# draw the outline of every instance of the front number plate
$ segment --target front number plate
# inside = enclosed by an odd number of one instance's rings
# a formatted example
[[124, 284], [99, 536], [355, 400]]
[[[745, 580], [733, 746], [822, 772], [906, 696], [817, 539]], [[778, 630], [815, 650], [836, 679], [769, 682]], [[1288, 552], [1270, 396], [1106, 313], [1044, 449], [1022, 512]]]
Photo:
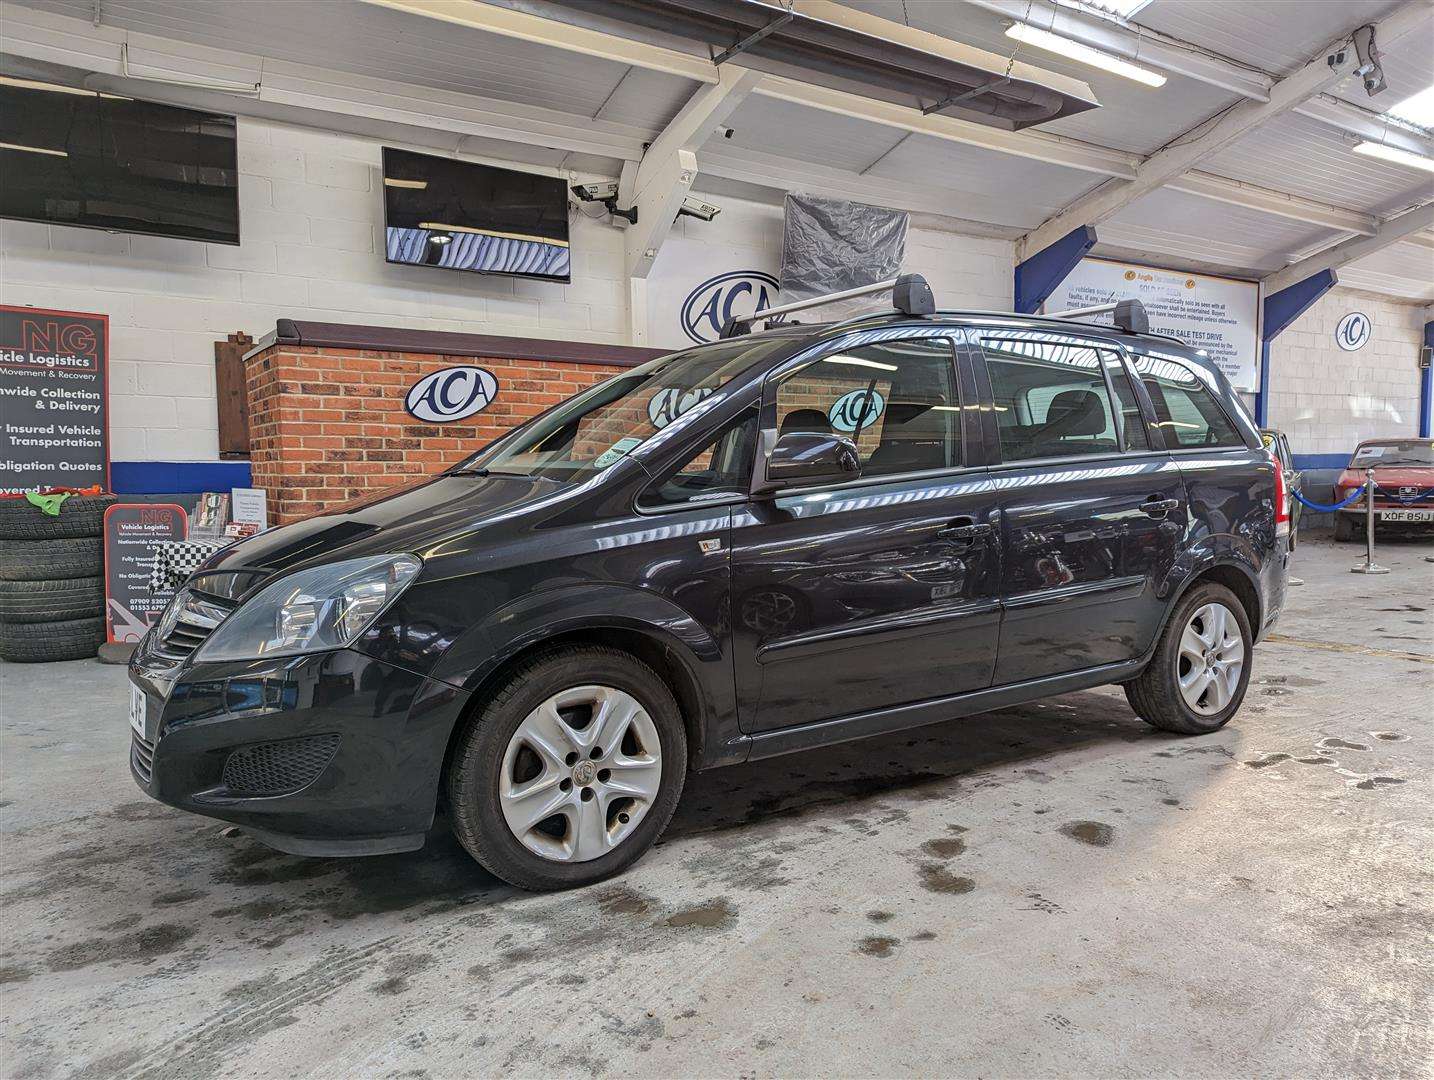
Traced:
[[130, 724], [135, 733], [143, 740], [149, 741], [146, 733], [147, 711], [147, 698], [144, 692], [132, 683], [130, 689], [129, 716]]
[[1434, 510], [1382, 510], [1378, 511], [1378, 520], [1388, 522], [1434, 522]]

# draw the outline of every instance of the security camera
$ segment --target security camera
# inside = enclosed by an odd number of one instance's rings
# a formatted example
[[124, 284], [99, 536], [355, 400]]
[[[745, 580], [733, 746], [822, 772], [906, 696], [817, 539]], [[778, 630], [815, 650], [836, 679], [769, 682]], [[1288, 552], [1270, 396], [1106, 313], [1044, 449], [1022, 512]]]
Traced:
[[573, 185], [571, 190], [580, 200], [589, 202], [594, 201], [603, 202], [609, 199], [615, 199], [618, 189], [617, 181], [598, 183]]
[[714, 133], [724, 139], [731, 139], [734, 134], [734, 129], [724, 125], [719, 125], [714, 128]]
[[721, 211], [720, 207], [689, 195], [684, 198], [683, 203], [678, 213], [677, 217], [688, 216], [695, 217], [708, 222], [712, 221]]
[[631, 224], [637, 224], [637, 210], [635, 206], [624, 210], [617, 206], [618, 183], [613, 181], [584, 185], [573, 185], [572, 192], [582, 201], [596, 201], [602, 203], [610, 215], [625, 219]]

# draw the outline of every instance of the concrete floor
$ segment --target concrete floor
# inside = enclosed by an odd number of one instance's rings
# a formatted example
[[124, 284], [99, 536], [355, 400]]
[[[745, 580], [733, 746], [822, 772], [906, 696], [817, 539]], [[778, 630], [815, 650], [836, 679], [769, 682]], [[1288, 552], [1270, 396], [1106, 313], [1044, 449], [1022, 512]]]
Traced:
[[1386, 577], [1350, 575], [1354, 546], [1304, 542], [1295, 564], [1304, 579], [1273, 640], [1259, 647], [1247, 705], [1223, 733], [1195, 740], [1155, 733], [1132, 715], [1118, 689], [1082, 693], [872, 742], [694, 777], [666, 840], [623, 879], [570, 895], [525, 895], [493, 881], [439, 831], [419, 854], [350, 861], [291, 858], [142, 797], [128, 776], [123, 671], [93, 663], [3, 667], [3, 937], [0, 948], [0, 1075], [29, 1076], [916, 1075], [1017, 1076], [1429, 1076], [1431, 1068], [1431, 748], [1434, 738], [1434, 545], [1385, 545]]

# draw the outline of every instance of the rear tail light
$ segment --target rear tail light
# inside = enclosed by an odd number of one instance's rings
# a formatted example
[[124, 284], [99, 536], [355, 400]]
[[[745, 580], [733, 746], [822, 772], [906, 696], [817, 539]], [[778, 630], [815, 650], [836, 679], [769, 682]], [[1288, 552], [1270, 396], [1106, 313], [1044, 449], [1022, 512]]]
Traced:
[[1289, 536], [1291, 524], [1291, 513], [1290, 500], [1283, 466], [1275, 455], [1271, 452], [1271, 456], [1274, 466], [1275, 494], [1275, 523], [1277, 536]]

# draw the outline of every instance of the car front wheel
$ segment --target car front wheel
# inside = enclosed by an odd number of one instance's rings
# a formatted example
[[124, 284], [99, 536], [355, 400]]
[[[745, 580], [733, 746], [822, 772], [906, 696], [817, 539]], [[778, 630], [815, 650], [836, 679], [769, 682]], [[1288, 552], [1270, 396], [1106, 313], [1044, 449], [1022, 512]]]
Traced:
[[676, 702], [663, 680], [649, 667], [626, 652], [604, 647], [571, 647], [543, 653], [521, 665], [476, 716], [457, 744], [449, 773], [448, 792], [453, 829], [466, 850], [489, 871], [514, 885], [538, 891], [588, 885], [621, 872], [638, 859], [661, 835], [677, 806], [686, 773], [686, 735]]
[[1144, 672], [1124, 687], [1133, 711], [1155, 728], [1182, 734], [1206, 734], [1220, 729], [1231, 719], [1243, 701], [1249, 680], [1253, 638], [1247, 614], [1231, 590], [1213, 583], [1203, 583], [1192, 588], [1178, 603]]

